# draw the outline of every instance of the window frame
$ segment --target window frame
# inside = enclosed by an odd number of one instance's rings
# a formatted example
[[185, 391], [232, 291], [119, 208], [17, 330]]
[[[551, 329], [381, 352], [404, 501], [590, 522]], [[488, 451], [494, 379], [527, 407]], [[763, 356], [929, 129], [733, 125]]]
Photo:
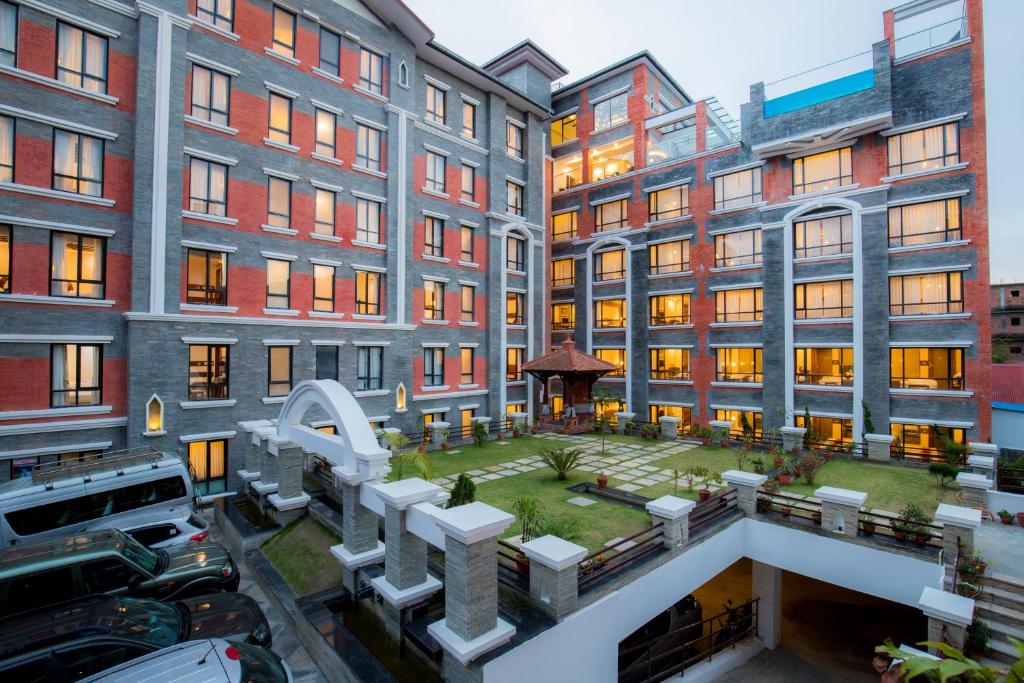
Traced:
[[[199, 495], [214, 495], [227, 491], [228, 467], [229, 460], [228, 453], [228, 443], [226, 439], [212, 439], [208, 440], [189, 441], [188, 446], [188, 454], [190, 472], [193, 478], [193, 482]], [[220, 468], [224, 475], [217, 477], [210, 477], [213, 454], [211, 446], [218, 443], [223, 445], [221, 450], [223, 461]], [[198, 471], [192, 463], [193, 454], [192, 447], [201, 444], [205, 447], [200, 457], [205, 458], [205, 478], [200, 479]], [[221, 482], [216, 485], [211, 487], [211, 482]], [[212, 489], [221, 489], [216, 491]]]
[[[887, 157], [887, 171], [889, 176], [897, 176], [914, 173], [935, 171], [955, 165], [960, 163], [960, 148], [959, 121], [945, 123], [921, 128], [894, 135], [888, 136], [886, 145]], [[926, 132], [941, 128], [942, 152], [939, 156], [923, 158], [917, 161], [904, 162], [905, 151], [904, 140], [920, 135], [923, 143]], [[929, 166], [928, 163], [938, 160], [942, 161], [941, 166]], [[950, 138], [950, 131], [952, 132], [954, 151], [949, 150]], [[893, 163], [894, 142], [899, 160]]]
[[[320, 25], [318, 51], [318, 69], [333, 76], [340, 77], [340, 61], [341, 35], [323, 25]], [[324, 52], [325, 44], [324, 38], [326, 34], [334, 40], [334, 62], [326, 61]]]
[[[281, 144], [292, 145], [291, 141], [293, 124], [293, 103], [292, 99], [276, 92], [270, 91], [268, 98], [268, 129], [267, 138], [272, 141]], [[287, 104], [287, 129], [282, 129], [274, 127], [273, 119], [274, 105], [275, 102], [282, 102]], [[277, 139], [282, 136], [284, 139]]]
[[[551, 303], [551, 312], [552, 330], [575, 330], [575, 302], [571, 301], [558, 301]], [[560, 315], [556, 315], [556, 309], [561, 307], [567, 307], [570, 314], [565, 322], [562, 322]]]
[[[763, 201], [763, 170], [761, 166], [718, 175], [713, 178], [714, 211], [721, 211], [755, 205]], [[747, 173], [750, 173], [750, 194], [725, 197], [727, 179]], [[755, 184], [755, 174], [757, 180]]]
[[359, 315], [380, 316], [382, 310], [383, 274], [376, 271], [356, 269], [355, 303], [355, 313]]
[[[836, 280], [826, 280], [810, 282], [794, 283], [794, 320], [822, 320], [851, 318], [853, 314], [853, 281], [849, 279], [840, 279]], [[838, 282], [840, 290], [840, 303], [838, 315], [831, 315], [826, 313], [836, 311], [837, 307], [833, 306], [808, 306], [807, 286], [828, 285]], [[820, 315], [807, 315], [819, 311], [823, 313]], [[803, 306], [799, 305], [802, 298]]]
[[[595, 224], [594, 228], [595, 232], [605, 232], [624, 228], [628, 227], [629, 220], [628, 213], [628, 198], [622, 198], [597, 204], [594, 207]], [[613, 205], [619, 205], [619, 219], [611, 221], [606, 221], [604, 217], [605, 211]]]
[[508, 235], [506, 238], [506, 261], [505, 266], [506, 270], [518, 273], [525, 273], [527, 266], [527, 242], [524, 238]]
[[[890, 347], [890, 388], [929, 391], [966, 391], [966, 366], [967, 356], [965, 347], [923, 347]], [[929, 350], [929, 354], [934, 351], [946, 351], [946, 374], [945, 378], [911, 376], [907, 376], [907, 367], [906, 352], [913, 350], [919, 351], [923, 349]], [[908, 381], [929, 380], [935, 381], [937, 386], [933, 388], [911, 387], [906, 386]], [[900, 363], [902, 370], [902, 375], [893, 375], [893, 359], [897, 353], [902, 355]], [[958, 379], [953, 371], [956, 367], [955, 356], [959, 354], [959, 364], [962, 373]], [[930, 367], [934, 367], [934, 362], [929, 359], [928, 363]], [[940, 386], [939, 382], [945, 382], [947, 386]], [[918, 368], [922, 363], [918, 361]]]
[[[295, 59], [295, 53], [297, 34], [297, 18], [296, 14], [276, 4], [272, 4], [272, 35], [271, 50], [275, 52], [286, 56], [291, 59]], [[290, 43], [278, 39], [278, 24], [279, 18], [290, 19]], [[280, 28], [287, 28], [285, 25]]]
[[[689, 215], [689, 187], [686, 183], [675, 186], [653, 190], [648, 193], [648, 221], [653, 223], [673, 219], [679, 219], [685, 216]], [[658, 209], [659, 200], [662, 194], [675, 191], [679, 193], [679, 207], [662, 210]]]
[[[57, 25], [56, 38], [55, 79], [64, 84], [81, 90], [103, 94], [107, 94], [109, 79], [109, 38], [73, 24], [58, 20]], [[77, 72], [72, 66], [61, 66], [61, 33], [66, 30], [80, 32], [80, 61]], [[89, 60], [89, 37], [101, 40], [103, 56], [103, 75], [99, 76], [85, 73], [86, 65]], [[97, 90], [86, 85], [87, 81], [98, 84]], [[78, 83], [63, 77], [67, 75], [72, 79], [77, 77]]]
[[[648, 323], [649, 327], [656, 327], [680, 325], [688, 325], [692, 323], [691, 293], [685, 292], [650, 292], [648, 298], [648, 308], [649, 312]], [[678, 316], [664, 315], [656, 315], [657, 300], [665, 299], [666, 301], [671, 297], [680, 297], [680, 303], [681, 312]]]
[[426, 158], [425, 189], [434, 192], [442, 194], [446, 194], [446, 182], [447, 156], [428, 150], [427, 151]]
[[[628, 92], [622, 92], [595, 103], [592, 107], [594, 126], [594, 132], [610, 129], [629, 121], [628, 104]], [[621, 112], [619, 106], [612, 107], [621, 103]], [[607, 108], [607, 112], [600, 111]]]
[[383, 156], [382, 152], [383, 140], [383, 133], [380, 129], [357, 122], [356, 166], [381, 173]]
[[[476, 229], [472, 226], [462, 224], [460, 227], [460, 260], [464, 262], [471, 263], [475, 262], [476, 247], [475, 249]], [[467, 252], [467, 242], [469, 247]], [[469, 237], [467, 241], [467, 234]]]
[[[743, 230], [718, 234], [714, 235], [714, 246], [715, 250], [714, 263], [714, 268], [733, 268], [755, 266], [763, 263], [763, 236], [760, 228], [754, 228], [749, 230]], [[750, 251], [731, 256], [725, 255], [725, 246], [727, 242], [740, 236], [750, 234]]]
[[[428, 320], [441, 321], [445, 321], [445, 283], [434, 280], [424, 280], [424, 318]], [[432, 307], [428, 307], [428, 291], [433, 291], [435, 300], [436, 306]]]
[[525, 375], [523, 370], [524, 356], [524, 348], [517, 346], [506, 346], [505, 371], [505, 379], [506, 383], [514, 383], [525, 382]]
[[506, 326], [525, 326], [526, 322], [525, 312], [526, 302], [525, 293], [517, 291], [506, 291], [505, 312]]
[[444, 258], [444, 241], [445, 225], [446, 221], [435, 216], [426, 215], [424, 221], [424, 255], [439, 258]]
[[6, 163], [3, 159], [0, 159], [0, 182], [14, 182], [15, 178], [15, 174], [16, 152], [15, 154], [17, 121], [15, 117], [9, 116], [0, 116], [0, 122], [8, 122], [5, 126], [9, 132], [8, 140], [4, 141], [0, 139], [0, 149], [2, 149], [5, 145], [10, 154], [10, 163]]
[[[814, 347], [794, 346], [794, 384], [801, 386], [836, 386], [849, 387], [853, 385], [854, 377], [854, 349], [848, 346], [824, 347]], [[812, 356], [819, 352], [831, 352], [839, 349], [839, 368], [840, 374], [822, 374], [811, 372], [815, 364], [812, 360]], [[839, 383], [829, 382], [823, 382], [824, 379], [836, 379]], [[804, 372], [800, 371], [801, 361], [804, 368]], [[849, 373], [844, 372], [845, 367], [849, 367]]]
[[524, 160], [524, 140], [525, 134], [524, 128], [509, 120], [506, 120], [506, 154], [511, 157], [520, 160]]
[[[552, 241], [561, 241], [576, 238], [578, 235], [578, 229], [577, 225], [578, 217], [578, 210], [571, 210], [553, 214], [551, 220], [551, 227]], [[567, 215], [572, 217], [570, 221], [571, 225], [569, 231], [556, 232], [556, 218]]]
[[[57, 408], [93, 406], [99, 406], [103, 404], [103, 368], [104, 352], [102, 344], [55, 343], [50, 345], [51, 349], [50, 360], [50, 408]], [[68, 389], [56, 389], [54, 373], [56, 368], [56, 356], [58, 352], [66, 353], [67, 347], [75, 347], [75, 374], [73, 387]], [[86, 386], [82, 384], [82, 348], [95, 349], [96, 357], [96, 385]], [[96, 392], [95, 402], [83, 402], [79, 394]], [[74, 395], [74, 402], [57, 402], [57, 395], [65, 396]]]
[[435, 125], [446, 126], [446, 104], [447, 92], [433, 83], [427, 82], [425, 90], [425, 108], [424, 121]]
[[[107, 266], [106, 262], [107, 250], [107, 237], [62, 231], [51, 230], [50, 235], [49, 278], [49, 290], [50, 296], [89, 299], [104, 299], [106, 292], [106, 284]], [[55, 241], [61, 235], [68, 235], [77, 238], [77, 259], [75, 271], [79, 275], [76, 280], [61, 278], [54, 278], [54, 267]], [[84, 239], [96, 239], [99, 252], [96, 261], [100, 264], [101, 280], [87, 280], [82, 278], [82, 245]], [[55, 283], [63, 284], [70, 283], [75, 283], [74, 294], [62, 291], [58, 294], [53, 294]], [[82, 284], [97, 286], [99, 291], [96, 296], [81, 295]]]
[[[52, 134], [52, 153], [53, 161], [51, 173], [52, 189], [59, 191], [86, 196], [103, 197], [104, 190], [105, 162], [105, 140], [84, 134], [55, 127]], [[57, 139], [60, 134], [70, 136], [76, 139], [75, 172], [79, 175], [72, 175], [58, 171], [57, 164]], [[98, 144], [99, 174], [99, 179], [81, 176], [83, 141], [87, 140], [92, 144]], [[95, 194], [81, 191], [83, 183], [97, 183], [99, 191]], [[60, 185], [60, 180], [68, 180], [73, 182], [75, 186], [74, 190], [63, 189]]]
[[[188, 194], [189, 206], [187, 210], [207, 215], [225, 217], [227, 208], [229, 184], [229, 167], [224, 164], [197, 157], [190, 157], [189, 170], [189, 181]], [[195, 172], [196, 166], [205, 168], [205, 196], [199, 196], [193, 195]], [[212, 199], [214, 169], [223, 173], [224, 181], [224, 200]], [[220, 211], [211, 211], [211, 207]]]
[[[293, 346], [287, 345], [271, 345], [267, 347], [267, 391], [266, 396], [270, 397], [287, 396], [290, 392], [293, 385], [294, 376], [293, 357]], [[274, 380], [274, 367], [275, 351], [279, 352], [283, 351], [287, 351], [287, 363], [288, 375], [287, 380]], [[285, 390], [282, 392], [274, 391], [284, 384]]]
[[[333, 112], [320, 108], [315, 108], [314, 117], [314, 151], [318, 154], [331, 158], [337, 158], [337, 115]], [[329, 141], [325, 139], [321, 138], [321, 117], [325, 122], [330, 121], [330, 137]]]
[[[273, 227], [291, 229], [292, 203], [292, 195], [293, 185], [292, 181], [275, 176], [267, 176], [267, 190], [268, 194], [267, 205], [267, 224]], [[283, 183], [287, 190], [287, 213], [281, 213], [273, 209], [273, 200], [274, 196], [273, 185]], [[284, 223], [276, 222], [284, 219]]]
[[[472, 140], [476, 140], [476, 125], [477, 105], [463, 99], [462, 124], [462, 136]], [[469, 115], [469, 122], [467, 126], [467, 112]]]
[[[361, 242], [368, 244], [381, 244], [381, 216], [383, 209], [383, 203], [375, 200], [358, 197], [356, 204], [357, 214], [355, 240]], [[369, 222], [371, 215], [375, 217], [375, 224], [372, 231], [368, 225], [359, 225], [364, 220]], [[370, 205], [376, 205], [376, 212], [372, 212], [373, 206]], [[370, 239], [370, 237], [375, 237], [375, 239]]]
[[364, 46], [360, 46], [360, 62], [358, 86], [368, 92], [383, 97], [387, 97], [384, 93], [384, 56]]
[[[313, 232], [316, 234], [334, 236], [336, 233], [337, 219], [337, 193], [332, 190], [328, 190], [318, 187], [314, 189], [314, 227]], [[330, 221], [325, 221], [320, 214], [321, 201], [319, 201], [321, 197], [329, 198], [330, 216]], [[329, 228], [329, 230], [323, 230], [319, 228]]]
[[[889, 248], [909, 247], [958, 241], [963, 240], [963, 214], [961, 197], [948, 198], [889, 207], [887, 215]], [[945, 224], [941, 232], [937, 231], [925, 231], [907, 234], [904, 230], [906, 224], [905, 209], [932, 204], [939, 202], [943, 203], [943, 212], [945, 219]], [[942, 239], [936, 240], [907, 242], [908, 238], [931, 235], [941, 233]], [[894, 215], [898, 215], [898, 236], [893, 237]], [[955, 215], [955, 227], [951, 227], [951, 220]], [[955, 202], [955, 211], [951, 211], [951, 206]]]
[[[226, 306], [228, 302], [228, 266], [229, 254], [225, 252], [189, 247], [186, 250], [186, 303], [193, 305], [216, 306]], [[203, 284], [200, 290], [192, 285], [192, 254], [201, 255], [204, 266]], [[223, 287], [216, 287], [211, 285], [211, 258], [214, 254], [222, 259], [222, 271], [224, 275], [224, 282]], [[202, 292], [202, 301], [193, 300], [191, 294], [197, 291]]]
[[[291, 262], [283, 259], [270, 258], [266, 258], [266, 308], [278, 310], [291, 310], [290, 286], [291, 276]], [[283, 264], [287, 271], [287, 276], [285, 280], [284, 293], [276, 293], [271, 291], [271, 263]], [[285, 299], [285, 306], [278, 306], [271, 304], [274, 299]]]
[[[690, 349], [679, 347], [657, 347], [649, 349], [649, 380], [662, 381], [690, 381], [692, 376], [690, 366]], [[679, 372], [672, 373], [664, 367], [668, 361], [663, 357], [667, 351], [678, 351], [681, 355]]]
[[[763, 349], [758, 347], [719, 347], [715, 349], [715, 362], [716, 382], [749, 383], [763, 383]], [[753, 351], [752, 359], [753, 369], [749, 374], [751, 378], [737, 379], [732, 378], [739, 375], [745, 375], [748, 373], [736, 372], [726, 372], [722, 370], [723, 365], [729, 365], [729, 352], [742, 351], [746, 350]]]
[[[853, 217], [849, 212], [834, 216], [829, 216], [822, 218], [808, 217], [793, 222], [793, 259], [809, 259], [848, 255], [852, 254], [854, 249], [853, 234]], [[839, 242], [827, 244], [820, 238], [831, 227], [831, 222], [838, 220]], [[818, 241], [813, 245], [809, 245], [808, 236], [809, 231], [813, 231], [812, 224], [817, 224]]]
[[[793, 195], [800, 195], [835, 189], [850, 185], [853, 181], [852, 156], [852, 146], [846, 146], [835, 149], [810, 154], [793, 159], [791, 166]], [[806, 175], [807, 165], [806, 160], [833, 154], [837, 154], [838, 175], [825, 178], [808, 181]], [[801, 182], [797, 182], [798, 170], [798, 165]], [[844, 173], [844, 169], [848, 169], [849, 173]]]
[[383, 389], [383, 357], [384, 347], [377, 345], [357, 346], [356, 373], [356, 391], [377, 391]]
[[[889, 276], [889, 291], [890, 297], [889, 316], [919, 316], [957, 314], [964, 312], [964, 280], [962, 271], [943, 271]], [[920, 279], [944, 275], [945, 299], [941, 301], [921, 301], [914, 303], [907, 303], [906, 283], [913, 278]], [[900, 281], [900, 303], [894, 303], [892, 297], [894, 281]], [[959, 298], [952, 298], [952, 286], [955, 278], [959, 292]], [[941, 307], [945, 310], [930, 311], [928, 307]], [[919, 291], [924, 292], [924, 287], [918, 287]]]
[[[565, 287], [574, 286], [576, 277], [575, 268], [575, 258], [571, 256], [563, 258], [551, 259], [550, 273], [551, 283], [551, 287]], [[570, 275], [563, 277], [556, 277], [556, 265], [566, 263], [567, 261], [570, 265]]]
[[17, 56], [20, 31], [19, 32], [20, 6], [13, 3], [0, 0], [0, 11], [9, 8], [13, 11], [14, 37], [14, 42], [10, 49], [0, 44], [0, 63], [12, 67], [17, 67]]
[[[336, 304], [336, 266], [321, 264], [313, 264], [313, 311], [334, 313]], [[323, 274], [323, 269], [328, 269], [330, 272], [329, 284], [330, 282], [329, 292], [330, 296], [322, 296], [322, 289], [318, 294], [318, 273]]]
[[[594, 282], [605, 282], [625, 279], [628, 255], [623, 247], [619, 247], [595, 252], [593, 255], [593, 272], [592, 276]], [[621, 267], [619, 270], [609, 271], [604, 271], [604, 255], [617, 252], [621, 253]], [[609, 278], [608, 274], [613, 274]]]
[[506, 213], [520, 217], [524, 215], [525, 188], [521, 183], [506, 179]]
[[[578, 139], [577, 120], [577, 113], [573, 112], [553, 120], [551, 126], [551, 143], [552, 147]], [[565, 132], [569, 118], [571, 121], [571, 126], [573, 133], [571, 137], [566, 137]], [[556, 138], [556, 125], [558, 128], [557, 141]]]
[[[233, 32], [234, 13], [234, 0], [197, 0], [196, 7], [196, 17], [203, 23], [229, 32]], [[221, 14], [222, 9], [226, 5], [231, 13], [227, 15]], [[203, 7], [204, 2], [209, 3], [212, 8]], [[220, 21], [226, 21], [227, 27], [220, 25]]]
[[460, 384], [475, 384], [475, 348], [470, 346], [460, 346]]
[[[230, 344], [188, 344], [186, 350], [187, 371], [186, 378], [186, 393], [189, 401], [203, 401], [226, 400], [230, 398]], [[205, 382], [200, 385], [194, 385], [191, 380], [193, 373], [191, 365], [193, 348], [200, 349], [206, 349], [205, 356]], [[223, 383], [213, 381], [216, 371], [220, 366], [220, 351], [223, 351], [223, 362], [224, 378]], [[200, 396], [192, 389], [197, 386], [202, 387], [204, 396]], [[214, 395], [219, 393], [222, 387], [223, 395]]]
[[445, 349], [442, 347], [423, 347], [423, 387], [435, 387], [444, 385], [445, 367]]
[[[329, 379], [339, 381], [339, 360], [338, 353], [340, 348], [336, 345], [331, 344], [329, 345], [315, 345], [314, 372], [316, 380]], [[321, 372], [322, 364], [321, 360], [329, 360], [328, 369], [333, 365], [333, 372], [327, 373]], [[330, 353], [331, 358], [327, 359], [321, 358]]]
[[0, 224], [0, 244], [6, 243], [5, 258], [0, 259], [0, 294], [8, 294], [12, 292], [13, 262], [14, 228], [13, 224]]
[[[475, 321], [475, 314], [476, 304], [475, 300], [477, 287], [474, 285], [460, 284], [460, 322], [471, 322]], [[469, 307], [467, 310], [467, 291], [469, 294]]]
[[[649, 244], [648, 252], [649, 260], [649, 274], [656, 275], [675, 273], [684, 273], [690, 270], [689, 239], [680, 239]], [[660, 253], [663, 249], [677, 244], [681, 246], [679, 248], [681, 260], [677, 263], [662, 263]]]
[[[628, 304], [625, 297], [615, 297], [606, 299], [598, 299], [593, 301], [593, 328], [596, 330], [613, 329], [611, 330], [623, 329], [629, 324], [628, 313]], [[621, 318], [608, 318], [601, 315], [602, 309], [607, 305], [615, 302], [619, 302], [621, 309]]]
[[[190, 100], [190, 116], [213, 124], [228, 127], [230, 122], [231, 84], [231, 76], [209, 67], [193, 62], [191, 66], [192, 74], [192, 86]], [[197, 104], [196, 93], [200, 91], [196, 82], [196, 74], [206, 71], [207, 77], [207, 86], [205, 94], [207, 105]], [[214, 94], [216, 90], [214, 82], [219, 79], [223, 79], [225, 83], [226, 102], [223, 110], [216, 108]], [[224, 121], [219, 120], [220, 115]], [[218, 120], [214, 120], [217, 114]]]
[[[763, 321], [764, 312], [763, 299], [763, 287], [744, 287], [715, 291], [715, 323], [723, 324], [734, 323], [750, 323]], [[729, 294], [744, 293], [753, 292], [753, 309], [729, 310]]]

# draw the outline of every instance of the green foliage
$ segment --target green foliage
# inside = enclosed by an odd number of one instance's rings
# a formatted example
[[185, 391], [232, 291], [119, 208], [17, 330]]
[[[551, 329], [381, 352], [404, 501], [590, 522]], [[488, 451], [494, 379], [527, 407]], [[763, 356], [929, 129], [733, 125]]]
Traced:
[[488, 438], [487, 426], [482, 422], [474, 420], [472, 428], [472, 437], [475, 444], [478, 447], [484, 446], [487, 442]]
[[713, 483], [716, 484], [722, 484], [723, 480], [720, 473], [714, 470], [706, 470], [706, 474], [704, 475], [703, 490], [708, 490], [709, 485]]
[[935, 425], [931, 426], [932, 431], [937, 437], [943, 449], [948, 464], [953, 465], [958, 465], [963, 461], [968, 449], [967, 445], [953, 441], [949, 429]]
[[522, 533], [522, 541], [526, 542], [533, 539], [537, 532], [542, 516], [541, 507], [537, 498], [530, 496], [520, 496], [513, 500], [512, 505], [512, 512], [515, 516], [521, 527]]
[[576, 468], [583, 453], [581, 449], [557, 448], [547, 448], [540, 451], [539, 455], [542, 461], [556, 472], [558, 480], [565, 480], [567, 473]]
[[451, 491], [451, 496], [446, 507], [450, 508], [470, 503], [475, 501], [476, 491], [476, 486], [471, 479], [466, 473], [460, 473]]
[[672, 469], [673, 495], [678, 495], [678, 491], [679, 481], [681, 474], [678, 469]]
[[907, 503], [900, 509], [898, 518], [893, 524], [895, 529], [900, 530], [909, 535], [923, 532], [925, 526], [931, 523], [932, 519], [926, 514], [920, 506], [914, 503]]
[[683, 475], [687, 482], [687, 490], [692, 492], [694, 481], [699, 478], [704, 479], [710, 474], [710, 470], [708, 468], [698, 465], [691, 465], [686, 468]]
[[951, 482], [955, 480], [960, 471], [959, 468], [951, 464], [945, 462], [943, 463], [931, 463], [928, 468], [929, 473], [934, 477], [941, 488], [947, 488]]
[[[996, 671], [967, 657], [959, 650], [941, 642], [933, 642], [929, 641], [918, 643], [918, 646], [936, 648], [944, 658], [937, 659], [904, 651], [894, 645], [891, 640], [886, 640], [885, 644], [876, 647], [876, 653], [903, 660], [899, 670], [903, 680], [918, 680], [942, 683], [952, 682], [975, 683], [994, 683], [998, 680]], [[1014, 668], [1022, 665], [1023, 660], [1019, 660], [1011, 669], [1006, 679], [1007, 683], [1021, 683], [1020, 674], [1014, 675]], [[1024, 659], [1024, 646], [1012, 638], [1019, 655]]]
[[818, 439], [813, 427], [813, 424], [808, 405], [805, 403], [804, 408], [803, 425], [806, 430], [803, 439], [804, 448], [810, 448], [812, 444], [816, 443]]
[[975, 620], [967, 629], [966, 648], [968, 652], [976, 654], [982, 654], [988, 651], [988, 643], [991, 636], [991, 630], [987, 623]]
[[742, 432], [742, 438], [745, 443], [752, 443], [755, 437], [755, 431], [749, 420], [748, 420], [746, 412], [740, 412], [740, 424]]
[[871, 411], [866, 401], [862, 399], [863, 427], [863, 431], [861, 436], [864, 441], [864, 434], [873, 434], [875, 429], [872, 419]]
[[571, 542], [578, 542], [581, 536], [579, 519], [570, 518], [551, 517], [544, 514], [540, 519], [536, 527], [536, 536], [552, 535]]
[[384, 436], [393, 455], [397, 455], [400, 451], [409, 445], [410, 439], [400, 432], [384, 432]]
[[797, 465], [802, 477], [808, 485], [813, 485], [816, 476], [819, 469], [823, 466], [824, 462], [818, 455], [812, 452], [807, 452], [799, 458]]

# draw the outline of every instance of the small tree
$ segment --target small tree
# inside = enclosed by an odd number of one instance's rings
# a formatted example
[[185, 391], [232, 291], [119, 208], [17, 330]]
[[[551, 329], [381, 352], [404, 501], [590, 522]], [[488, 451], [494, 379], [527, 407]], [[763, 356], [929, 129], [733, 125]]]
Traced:
[[710, 473], [709, 469], [699, 465], [694, 464], [687, 467], [683, 474], [683, 475], [687, 482], [687, 490], [692, 491], [695, 480], [706, 478]]
[[428, 481], [433, 478], [432, 473], [432, 463], [428, 453], [417, 449], [405, 451], [400, 453], [392, 459], [396, 465], [396, 477], [399, 481], [404, 478], [404, 471], [407, 467], [415, 470], [419, 477]]
[[450, 508], [470, 503], [475, 501], [476, 486], [471, 479], [466, 473], [460, 473], [451, 491], [451, 496], [446, 507]]
[[520, 496], [513, 500], [512, 505], [512, 511], [520, 525], [522, 531], [521, 538], [524, 543], [533, 539], [538, 527], [542, 514], [541, 507], [538, 501], [535, 497], [527, 496]]
[[816, 443], [817, 439], [817, 435], [815, 433], [811, 416], [809, 412], [809, 408], [807, 404], [804, 405], [804, 420], [805, 433], [803, 439], [804, 448], [810, 448], [812, 444]]
[[743, 442], [749, 446], [752, 444], [755, 438], [755, 431], [748, 418], [746, 412], [740, 412], [740, 423]]
[[472, 427], [472, 437], [476, 446], [480, 447], [486, 444], [488, 437], [487, 428], [483, 422], [479, 421], [474, 421]]
[[678, 495], [678, 489], [679, 479], [681, 475], [678, 469], [673, 469], [672, 471], [673, 491], [673, 495]]
[[871, 411], [866, 401], [862, 399], [863, 427], [863, 431], [861, 435], [862, 441], [864, 440], [865, 434], [873, 434], [875, 429], [872, 419]]
[[1022, 683], [1024, 679], [1024, 643], [1011, 636], [1009, 639], [1017, 653], [1017, 661], [1010, 666], [1005, 679], [995, 670], [965, 656], [963, 652], [943, 642], [926, 641], [918, 643], [918, 646], [937, 649], [944, 657], [940, 658], [907, 652], [899, 648], [887, 639], [884, 644], [876, 647], [875, 652], [888, 658], [902, 660], [899, 666], [900, 680], [920, 680], [941, 683], [960, 681], [967, 683], [994, 683], [1002, 679], [1007, 683]]
[[943, 449], [947, 463], [953, 466], [959, 465], [963, 460], [967, 452], [967, 448], [966, 444], [953, 441], [949, 428], [940, 427], [936, 425], [932, 425], [931, 430], [937, 437]]
[[556, 449], [548, 448], [541, 451], [539, 455], [543, 462], [556, 472], [558, 480], [562, 481], [566, 480], [567, 473], [576, 467], [583, 452], [579, 449], [560, 448]]
[[948, 487], [951, 482], [955, 480], [957, 476], [960, 472], [959, 468], [948, 463], [932, 463], [928, 468], [929, 473], [935, 478], [940, 488], [944, 489]]
[[823, 460], [816, 454], [812, 452], [808, 452], [799, 458], [798, 465], [801, 475], [808, 485], [813, 485], [817, 472], [823, 464]]

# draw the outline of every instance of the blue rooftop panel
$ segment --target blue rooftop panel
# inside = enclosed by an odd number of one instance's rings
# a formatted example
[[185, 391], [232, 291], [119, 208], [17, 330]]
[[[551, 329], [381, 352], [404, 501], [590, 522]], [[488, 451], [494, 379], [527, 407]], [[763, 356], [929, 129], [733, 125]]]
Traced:
[[763, 107], [764, 118], [776, 116], [874, 87], [874, 72], [872, 68], [859, 72], [765, 101]]

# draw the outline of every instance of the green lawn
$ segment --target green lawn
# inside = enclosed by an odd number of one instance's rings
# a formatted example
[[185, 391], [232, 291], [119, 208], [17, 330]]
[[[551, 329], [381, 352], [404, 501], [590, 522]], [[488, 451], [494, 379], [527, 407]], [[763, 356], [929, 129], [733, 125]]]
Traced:
[[341, 542], [335, 534], [318, 523], [307, 514], [288, 525], [262, 546], [261, 550], [297, 595], [302, 596], [328, 589], [341, 582], [337, 561], [330, 553], [328, 548]]
[[[470, 441], [451, 446], [448, 451], [432, 450], [427, 454], [431, 464], [431, 471], [433, 478], [487, 467], [533, 455], [545, 448], [556, 447], [561, 445], [553, 440], [529, 436], [525, 436], [518, 438], [506, 438], [507, 445], [502, 446], [493, 440], [482, 446], [476, 446]], [[394, 480], [399, 478], [395, 461], [391, 460], [392, 471], [387, 479]], [[402, 478], [418, 476], [414, 470], [404, 469]], [[453, 450], [460, 451], [453, 454]]]

